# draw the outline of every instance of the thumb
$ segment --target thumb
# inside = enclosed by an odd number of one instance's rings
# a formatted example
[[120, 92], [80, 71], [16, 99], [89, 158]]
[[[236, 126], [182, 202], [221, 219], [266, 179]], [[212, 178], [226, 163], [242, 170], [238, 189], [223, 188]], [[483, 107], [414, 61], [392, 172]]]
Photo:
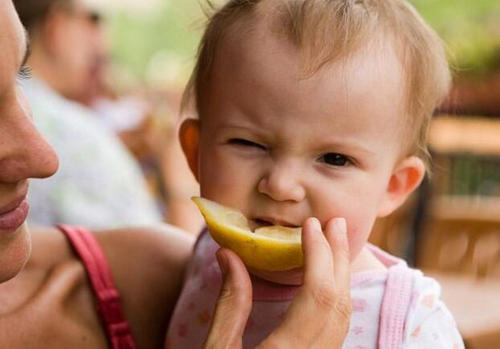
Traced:
[[250, 278], [245, 266], [238, 256], [234, 252], [223, 248], [218, 250], [216, 256], [223, 275], [223, 284], [217, 302], [214, 316], [208, 336], [204, 348], [242, 348], [242, 336], [251, 310], [252, 302], [252, 288]]

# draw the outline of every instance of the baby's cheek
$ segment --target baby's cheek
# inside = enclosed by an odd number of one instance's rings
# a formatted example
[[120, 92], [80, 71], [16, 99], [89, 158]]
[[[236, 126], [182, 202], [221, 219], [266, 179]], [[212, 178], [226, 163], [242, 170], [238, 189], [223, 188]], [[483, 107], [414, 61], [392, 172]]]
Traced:
[[349, 247], [350, 257], [351, 261], [356, 258], [366, 244], [368, 240], [370, 234], [371, 228], [373, 224], [369, 222], [358, 222], [360, 223], [355, 222], [350, 224], [350, 226], [348, 222], [347, 230], [347, 234], [349, 243]]

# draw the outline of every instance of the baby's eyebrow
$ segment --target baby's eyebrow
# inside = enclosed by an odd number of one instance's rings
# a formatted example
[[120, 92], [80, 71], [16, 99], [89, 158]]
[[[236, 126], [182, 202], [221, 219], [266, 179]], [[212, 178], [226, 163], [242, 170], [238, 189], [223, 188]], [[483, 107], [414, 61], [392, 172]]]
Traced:
[[317, 149], [319, 150], [330, 149], [339, 149], [342, 151], [354, 151], [358, 153], [362, 153], [366, 155], [371, 156], [375, 155], [376, 153], [364, 146], [353, 141], [336, 141], [338, 142], [333, 141], [329, 141], [321, 145], [321, 149]]

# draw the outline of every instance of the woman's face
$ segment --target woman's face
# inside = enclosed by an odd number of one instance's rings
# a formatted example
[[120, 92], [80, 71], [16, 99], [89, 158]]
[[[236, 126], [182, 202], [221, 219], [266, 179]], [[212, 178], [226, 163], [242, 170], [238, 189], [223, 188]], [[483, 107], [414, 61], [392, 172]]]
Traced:
[[29, 107], [18, 82], [18, 74], [24, 63], [27, 51], [27, 38], [24, 30], [15, 11], [11, 0], [0, 0], [0, 50], [2, 54], [0, 60], [0, 283], [14, 277], [23, 267], [29, 255], [30, 249], [30, 238], [25, 223], [28, 207], [26, 200], [29, 178], [42, 178], [52, 175], [56, 170], [59, 163], [53, 150], [36, 130], [33, 123]]

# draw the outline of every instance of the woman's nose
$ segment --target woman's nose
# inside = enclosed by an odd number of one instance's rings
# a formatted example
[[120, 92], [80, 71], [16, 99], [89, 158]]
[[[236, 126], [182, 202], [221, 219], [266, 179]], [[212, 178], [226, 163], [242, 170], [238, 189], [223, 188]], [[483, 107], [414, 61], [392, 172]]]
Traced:
[[258, 191], [276, 201], [282, 201], [301, 202], [305, 197], [306, 193], [301, 181], [300, 169], [292, 163], [283, 161], [274, 164], [260, 180], [258, 186]]
[[8, 182], [12, 183], [31, 178], [43, 178], [48, 177], [54, 174], [58, 167], [58, 159], [53, 149], [36, 129], [30, 114], [30, 110], [22, 92], [20, 90], [16, 95], [14, 103], [12, 105], [0, 119], [0, 182]]

